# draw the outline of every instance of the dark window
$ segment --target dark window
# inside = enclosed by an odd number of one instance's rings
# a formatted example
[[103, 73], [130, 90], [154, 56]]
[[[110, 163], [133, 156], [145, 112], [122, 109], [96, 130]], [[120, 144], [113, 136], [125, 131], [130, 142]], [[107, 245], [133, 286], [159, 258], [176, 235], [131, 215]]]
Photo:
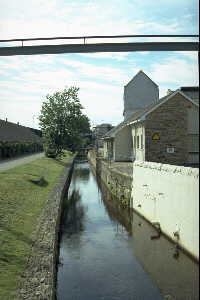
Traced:
[[139, 136], [137, 136], [137, 147], [139, 150]]
[[142, 150], [144, 145], [143, 144], [143, 135], [141, 135], [141, 148]]

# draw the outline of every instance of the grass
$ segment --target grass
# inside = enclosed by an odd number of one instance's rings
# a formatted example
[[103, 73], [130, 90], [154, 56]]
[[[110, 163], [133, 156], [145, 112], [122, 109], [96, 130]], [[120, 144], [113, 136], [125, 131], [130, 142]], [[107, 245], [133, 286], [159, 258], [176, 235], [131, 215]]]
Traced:
[[42, 158], [21, 166], [0, 173], [0, 300], [15, 299], [15, 293], [17, 289], [20, 277], [25, 269], [27, 257], [29, 256], [32, 244], [33, 243], [32, 236], [37, 223], [37, 219], [40, 215], [50, 193], [57, 182], [60, 174], [64, 168], [65, 162], [66, 164], [72, 154], [68, 153], [61, 161], [49, 158]]

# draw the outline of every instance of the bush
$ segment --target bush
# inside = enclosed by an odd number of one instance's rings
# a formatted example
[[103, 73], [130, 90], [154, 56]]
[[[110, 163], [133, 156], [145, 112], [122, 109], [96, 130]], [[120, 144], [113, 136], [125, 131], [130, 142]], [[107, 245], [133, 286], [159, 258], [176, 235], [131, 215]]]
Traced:
[[41, 151], [43, 151], [43, 145], [38, 143], [28, 142], [2, 142], [1, 140], [0, 145], [0, 159], [10, 158], [29, 153], [33, 153]]

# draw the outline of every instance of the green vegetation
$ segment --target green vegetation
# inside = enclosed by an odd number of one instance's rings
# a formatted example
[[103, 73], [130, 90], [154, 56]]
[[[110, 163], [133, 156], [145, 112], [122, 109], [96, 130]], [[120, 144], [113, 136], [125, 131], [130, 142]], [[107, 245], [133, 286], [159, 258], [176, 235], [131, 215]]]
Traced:
[[16, 142], [6, 142], [0, 141], [0, 158], [9, 158], [24, 154], [37, 152], [42, 151], [43, 151], [43, 145], [35, 142], [22, 142], [24, 141]]
[[26, 265], [26, 260], [29, 255], [33, 241], [33, 234], [38, 222], [38, 218], [41, 214], [49, 195], [53, 187], [58, 180], [58, 177], [64, 168], [65, 162], [66, 164], [72, 154], [68, 152], [62, 160], [57, 160], [49, 158], [43, 158], [10, 170], [0, 173], [0, 299], [6, 300], [9, 299], [15, 299], [15, 294], [19, 281], [20, 275], [22, 275]]
[[61, 92], [57, 92], [52, 95], [47, 95], [46, 97], [47, 101], [43, 103], [39, 119], [45, 145], [45, 152], [48, 157], [56, 157], [63, 154], [63, 149], [67, 149], [74, 152], [85, 145], [90, 143], [90, 139], [88, 138], [91, 134], [89, 120], [87, 116], [82, 113], [83, 108], [79, 100], [78, 96], [78, 92], [79, 88], [73, 87], [69, 87], [71, 88], [65, 89]]

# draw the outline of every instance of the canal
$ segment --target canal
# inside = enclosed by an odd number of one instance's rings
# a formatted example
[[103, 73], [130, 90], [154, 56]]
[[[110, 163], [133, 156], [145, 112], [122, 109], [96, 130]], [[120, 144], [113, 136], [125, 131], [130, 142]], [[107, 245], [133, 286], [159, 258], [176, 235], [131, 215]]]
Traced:
[[182, 252], [176, 250], [175, 246], [163, 236], [158, 239], [154, 238], [157, 234], [152, 226], [134, 212], [121, 208], [102, 183], [97, 183], [96, 178], [91, 171], [88, 163], [77, 163], [75, 166], [69, 191], [64, 204], [62, 221], [58, 270], [57, 277], [57, 300], [137, 300], [158, 300], [162, 299], [193, 300], [198, 300], [198, 265]]

